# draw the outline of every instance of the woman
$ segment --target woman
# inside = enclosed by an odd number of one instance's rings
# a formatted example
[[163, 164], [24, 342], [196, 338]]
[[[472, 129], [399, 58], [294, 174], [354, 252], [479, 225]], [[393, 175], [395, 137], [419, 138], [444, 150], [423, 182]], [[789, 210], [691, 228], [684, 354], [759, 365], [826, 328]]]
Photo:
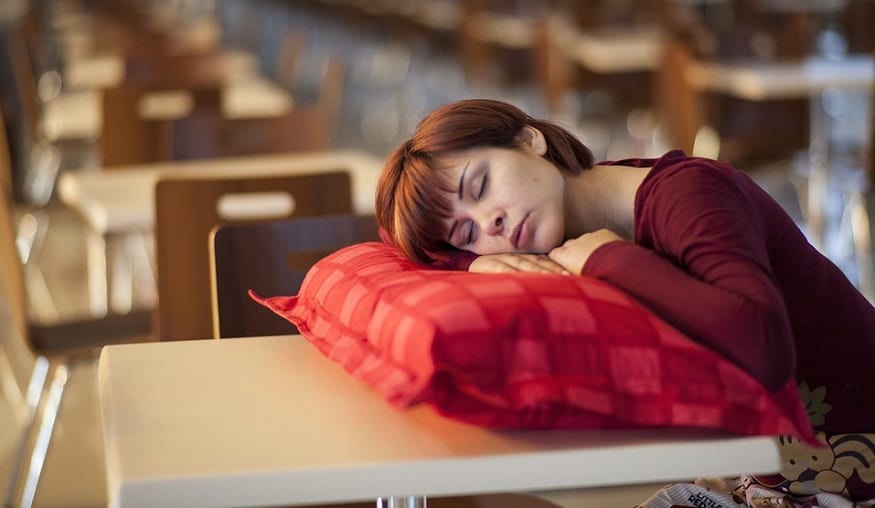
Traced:
[[815, 250], [779, 205], [746, 175], [723, 162], [689, 157], [676, 150], [654, 160], [633, 159], [595, 164], [591, 152], [566, 129], [531, 117], [514, 106], [493, 100], [464, 100], [438, 108], [423, 119], [413, 136], [389, 156], [378, 184], [376, 202], [378, 221], [390, 239], [406, 256], [420, 263], [480, 272], [543, 271], [598, 277], [625, 291], [675, 327], [739, 365], [771, 390], [781, 387], [794, 376], [824, 398], [810, 403], [812, 421], [818, 429], [833, 432], [875, 432], [875, 310], [834, 264]]

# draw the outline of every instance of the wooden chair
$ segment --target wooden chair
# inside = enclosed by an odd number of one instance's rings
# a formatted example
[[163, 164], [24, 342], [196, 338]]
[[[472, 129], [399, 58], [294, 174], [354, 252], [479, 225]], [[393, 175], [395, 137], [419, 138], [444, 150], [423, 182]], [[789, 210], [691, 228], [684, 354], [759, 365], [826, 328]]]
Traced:
[[296, 294], [307, 272], [316, 262], [337, 249], [355, 243], [379, 239], [375, 216], [338, 215], [334, 216], [319, 216], [297, 219], [218, 226], [211, 233], [210, 250], [213, 330], [215, 338], [257, 336], [296, 333], [295, 327], [251, 299], [247, 294], [250, 289], [264, 296]]
[[162, 340], [209, 338], [212, 334], [208, 235], [214, 227], [222, 224], [270, 219], [352, 213], [350, 174], [345, 171], [339, 171], [305, 175], [248, 175], [233, 177], [165, 177], [157, 182], [155, 196], [156, 203], [155, 242], [158, 285], [158, 337]]
[[277, 55], [276, 68], [276, 79], [279, 84], [291, 91], [294, 91], [297, 85], [299, 77], [299, 69], [306, 45], [306, 33], [298, 29], [296, 29], [284, 35]]
[[[100, 155], [102, 167], [111, 167], [123, 165], [161, 161], [173, 158], [173, 120], [145, 119], [140, 113], [140, 105], [146, 95], [159, 89], [124, 83], [102, 91], [102, 128], [100, 138]], [[192, 115], [205, 114], [221, 116], [221, 90], [217, 88], [203, 88], [187, 91], [192, 97]]]
[[107, 167], [172, 159], [171, 121], [162, 119], [145, 119], [141, 113], [141, 105], [147, 94], [171, 90], [183, 91], [191, 97], [191, 113], [206, 111], [219, 116], [222, 106], [222, 88], [224, 84], [224, 58], [222, 53], [211, 52], [171, 55], [158, 54], [126, 56], [123, 83], [102, 91], [102, 113], [103, 119], [100, 139], [101, 165]]
[[659, 110], [659, 114], [666, 124], [666, 133], [672, 148], [683, 149], [687, 154], [692, 154], [697, 133], [704, 123], [702, 97], [691, 85], [685, 75], [692, 58], [690, 51], [686, 44], [675, 37], [667, 36], [663, 44], [662, 64], [655, 80], [655, 102]]
[[220, 88], [225, 82], [225, 58], [222, 52], [205, 52], [201, 53], [161, 54], [128, 56], [125, 60], [124, 83], [150, 89], [187, 89], [191, 90]]
[[[4, 395], [19, 393], [17, 418], [20, 432], [18, 450], [8, 463], [11, 467], [11, 476], [8, 481], [3, 506], [31, 506], [34, 499], [67, 382], [77, 361], [94, 357], [103, 345], [149, 340], [152, 316], [147, 313], [132, 313], [128, 315], [113, 315], [95, 319], [70, 320], [51, 324], [39, 324], [31, 322], [28, 316], [27, 289], [16, 242], [11, 195], [7, 187], [0, 190], [0, 373]], [[8, 166], [0, 167], [0, 174], [9, 173]], [[4, 373], [11, 373], [11, 379], [7, 379]]]
[[170, 126], [168, 154], [172, 160], [183, 160], [213, 157], [225, 157], [311, 150], [326, 150], [329, 146], [329, 128], [328, 119], [318, 108], [296, 107], [288, 112], [275, 116], [252, 118], [225, 118], [219, 109], [201, 108], [184, 117], [173, 120]]

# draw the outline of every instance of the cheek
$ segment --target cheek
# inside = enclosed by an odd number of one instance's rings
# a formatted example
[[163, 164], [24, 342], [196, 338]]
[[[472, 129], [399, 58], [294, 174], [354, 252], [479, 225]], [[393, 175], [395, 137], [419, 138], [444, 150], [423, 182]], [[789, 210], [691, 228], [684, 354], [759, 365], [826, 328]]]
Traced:
[[470, 249], [473, 252], [479, 255], [498, 254], [505, 254], [513, 251], [513, 248], [506, 239], [500, 236], [481, 236]]
[[536, 234], [536, 248], [539, 253], [547, 253], [551, 250], [561, 245], [564, 241], [564, 226], [561, 216], [553, 216], [550, 220], [546, 221], [543, 226]]

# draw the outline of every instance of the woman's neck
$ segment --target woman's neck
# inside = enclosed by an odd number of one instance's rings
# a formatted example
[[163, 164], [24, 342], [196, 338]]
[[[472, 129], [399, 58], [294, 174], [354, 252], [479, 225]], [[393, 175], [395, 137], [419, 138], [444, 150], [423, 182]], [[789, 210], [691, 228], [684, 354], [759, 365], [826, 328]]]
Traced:
[[569, 176], [566, 181], [566, 237], [571, 238], [603, 228], [609, 229], [629, 240], [633, 240], [634, 230], [634, 203], [637, 190], [650, 169], [627, 166], [596, 166], [575, 176]]

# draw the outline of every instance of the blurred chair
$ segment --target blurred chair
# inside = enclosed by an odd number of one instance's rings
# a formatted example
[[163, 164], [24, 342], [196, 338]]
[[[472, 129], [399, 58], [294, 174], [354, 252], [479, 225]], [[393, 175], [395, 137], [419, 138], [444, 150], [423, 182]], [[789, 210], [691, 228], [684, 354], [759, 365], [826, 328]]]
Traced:
[[[12, 199], [7, 188], [0, 189], [0, 280], [3, 332], [0, 341], [0, 373], [12, 371], [14, 380], [2, 379], [4, 395], [10, 396], [17, 392], [20, 410], [17, 417], [21, 423], [21, 434], [16, 455], [11, 462], [11, 477], [8, 482], [3, 505], [30, 507], [33, 502], [72, 365], [83, 358], [93, 358], [100, 347], [110, 344], [149, 340], [151, 317], [148, 313], [133, 313], [128, 315], [45, 324], [33, 324], [28, 317], [27, 288], [16, 242]], [[9, 166], [0, 167], [0, 174], [8, 174]]]
[[160, 340], [198, 339], [212, 337], [209, 252], [209, 235], [212, 228], [223, 224], [259, 220], [350, 213], [352, 209], [350, 174], [339, 167], [337, 172], [302, 175], [252, 175], [213, 177], [175, 177], [168, 175], [158, 181], [155, 193], [156, 206], [155, 241], [158, 284], [158, 336]]
[[[100, 136], [101, 166], [108, 168], [124, 165], [169, 160], [173, 158], [172, 119], [163, 119], [145, 118], [142, 109], [143, 102], [148, 94], [161, 90], [121, 83], [121, 85], [103, 90], [102, 95], [102, 127]], [[183, 98], [191, 98], [189, 115], [208, 114], [221, 117], [221, 89], [217, 88], [209, 88], [184, 90]]]
[[144, 106], [146, 100], [173, 91], [182, 94], [181, 98], [188, 101], [183, 105], [182, 115], [205, 111], [211, 114], [220, 115], [222, 106], [222, 89], [225, 79], [225, 61], [222, 52], [192, 54], [135, 56], [126, 57], [123, 83], [102, 91], [102, 126], [100, 135], [101, 165], [107, 167], [172, 159], [171, 118], [147, 118]]
[[285, 35], [278, 58], [276, 75], [278, 83], [291, 93], [295, 100], [295, 107], [299, 109], [314, 110], [320, 112], [326, 121], [330, 141], [337, 132], [345, 87], [346, 65], [344, 57], [340, 55], [313, 55], [306, 52], [305, 33], [296, 31]]
[[225, 55], [222, 51], [196, 52], [195, 53], [134, 55], [125, 57], [125, 67], [123, 79], [125, 83], [147, 89], [186, 89], [193, 90], [217, 88], [224, 84], [226, 74]]
[[323, 150], [329, 147], [330, 127], [326, 116], [320, 109], [295, 106], [288, 112], [275, 116], [244, 118], [226, 118], [219, 109], [199, 108], [184, 117], [170, 121], [169, 146], [167, 150], [170, 159], [181, 160], [215, 157], [224, 157], [310, 150]]
[[294, 91], [298, 84], [300, 77], [300, 68], [306, 45], [306, 33], [300, 30], [293, 30], [283, 36], [277, 57], [276, 66], [276, 79], [279, 84], [289, 90]]
[[[62, 154], [55, 141], [47, 138], [41, 128], [42, 104], [37, 92], [38, 80], [34, 73], [33, 61], [26, 40], [26, 26], [11, 28], [5, 32], [6, 38], [4, 46], [8, 52], [7, 57], [16, 95], [17, 114], [9, 119], [15, 130], [11, 132], [6, 132], [4, 156], [10, 165], [6, 178], [11, 184], [13, 200], [27, 210], [21, 217], [21, 222], [16, 225], [16, 241], [34, 288], [39, 284], [39, 292], [35, 291], [30, 297], [40, 299], [40, 307], [45, 308], [49, 315], [56, 314], [55, 304], [37, 264], [49, 224], [49, 218], [44, 209], [51, 199], [62, 160]], [[6, 115], [9, 111], [0, 111], [0, 121]]]
[[657, 72], [654, 91], [659, 115], [665, 125], [666, 136], [671, 147], [682, 149], [689, 154], [693, 154], [696, 136], [703, 124], [702, 97], [690, 84], [685, 74], [691, 59], [691, 54], [685, 44], [668, 34], [663, 43], [662, 64]]
[[359, 242], [380, 240], [375, 216], [336, 215], [218, 226], [211, 232], [210, 251], [213, 331], [215, 338], [259, 336], [297, 333], [293, 325], [252, 300], [247, 294], [250, 289], [263, 296], [286, 295], [296, 294], [309, 269], [318, 261], [339, 248]]

